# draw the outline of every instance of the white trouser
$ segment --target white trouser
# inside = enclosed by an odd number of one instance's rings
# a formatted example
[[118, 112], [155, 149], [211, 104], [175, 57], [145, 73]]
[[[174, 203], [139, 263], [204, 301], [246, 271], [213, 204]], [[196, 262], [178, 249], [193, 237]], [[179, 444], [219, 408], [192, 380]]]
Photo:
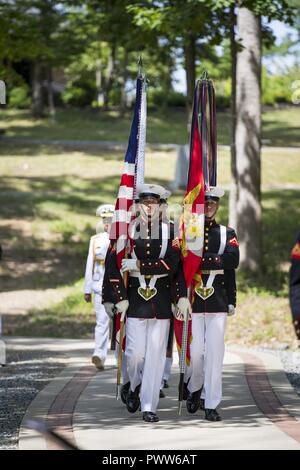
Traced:
[[214, 409], [219, 405], [222, 397], [222, 370], [224, 354], [224, 337], [227, 317], [227, 313], [219, 312], [221, 313], [198, 314], [193, 313], [192, 318], [191, 364], [188, 371], [190, 378], [188, 385], [188, 389], [191, 393], [201, 389], [203, 385], [201, 397], [205, 399], [205, 408]]
[[161, 387], [162, 389], [164, 385], [164, 380], [168, 381], [170, 377], [171, 373], [171, 369], [173, 361], [173, 358], [171, 357], [166, 357], [165, 359], [165, 363], [162, 380]]
[[109, 342], [109, 318], [102, 303], [102, 299], [100, 293], [94, 293], [94, 306], [96, 315], [95, 338], [95, 344], [94, 355], [99, 357], [103, 362], [106, 359]]
[[141, 411], [155, 412], [158, 404], [161, 383], [164, 370], [166, 355], [166, 351], [170, 320], [166, 319], [159, 320], [155, 319], [149, 319], [127, 318], [126, 325], [126, 349], [125, 353], [127, 361], [127, 368], [132, 392], [141, 383], [140, 397], [141, 403]]
[[[130, 381], [129, 378], [127, 370], [127, 363], [126, 356], [125, 352], [122, 352], [122, 365], [121, 369], [122, 377], [122, 386]], [[117, 367], [118, 365], [118, 354], [119, 348], [118, 344], [116, 344], [115, 354], [116, 362]]]

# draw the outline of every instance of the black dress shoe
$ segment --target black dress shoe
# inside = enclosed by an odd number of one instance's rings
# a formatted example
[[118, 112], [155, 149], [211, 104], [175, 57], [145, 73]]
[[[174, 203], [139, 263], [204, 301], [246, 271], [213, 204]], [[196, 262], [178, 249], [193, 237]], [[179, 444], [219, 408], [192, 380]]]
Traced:
[[201, 390], [199, 390], [192, 393], [189, 393], [189, 394], [186, 401], [186, 405], [188, 412], [192, 414], [196, 413], [200, 406], [200, 400]]
[[122, 402], [126, 405], [126, 400], [130, 385], [130, 382], [125, 383], [127, 384], [122, 385], [121, 389], [121, 393], [120, 394]]
[[165, 398], [165, 394], [162, 389], [160, 391], [159, 398]]
[[164, 383], [163, 388], [169, 388], [169, 386], [168, 381], [164, 379], [163, 381]]
[[139, 409], [140, 405], [140, 401], [139, 394], [141, 385], [138, 385], [133, 393], [130, 387], [126, 398], [126, 405], [127, 409], [130, 413], [134, 413]]
[[209, 421], [215, 422], [219, 421], [223, 421], [222, 420], [216, 409], [205, 409], [205, 419]]
[[158, 422], [159, 420], [159, 418], [155, 413], [151, 412], [143, 412], [143, 420], [147, 422]]

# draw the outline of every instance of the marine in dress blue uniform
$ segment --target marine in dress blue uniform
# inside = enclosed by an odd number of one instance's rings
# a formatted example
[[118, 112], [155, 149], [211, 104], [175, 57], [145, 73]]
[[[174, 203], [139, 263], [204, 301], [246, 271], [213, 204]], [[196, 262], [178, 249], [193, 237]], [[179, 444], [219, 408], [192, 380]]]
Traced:
[[192, 306], [192, 331], [191, 354], [191, 365], [188, 371], [189, 375], [187, 405], [188, 412], [195, 413], [201, 406], [205, 411], [205, 418], [209, 421], [220, 421], [221, 417], [216, 409], [222, 399], [222, 371], [224, 352], [224, 338], [227, 316], [234, 313], [236, 304], [236, 294], [235, 271], [239, 263], [239, 247], [236, 232], [231, 228], [222, 226], [216, 222], [215, 217], [218, 209], [220, 197], [225, 194], [221, 187], [215, 187], [205, 193], [205, 230], [203, 260], [201, 266], [201, 278], [199, 271], [198, 275], [199, 283], [195, 290]]
[[[120, 272], [117, 267], [115, 247], [110, 250], [103, 287], [103, 303], [118, 306], [122, 302], [127, 301], [126, 316], [126, 348], [125, 352], [130, 385], [126, 403], [129, 412], [136, 412], [140, 406], [145, 422], [157, 422], [159, 419], [156, 413], [165, 362], [169, 328], [172, 315], [172, 282], [178, 268], [180, 259], [180, 246], [178, 238], [174, 234], [174, 225], [166, 222], [160, 216], [160, 201], [166, 197], [166, 190], [158, 185], [145, 184], [138, 188], [139, 206], [139, 214], [131, 230], [131, 243], [128, 258], [123, 260], [122, 267], [123, 272], [129, 271], [128, 289], [126, 289]], [[178, 290], [178, 298], [186, 296], [185, 282]]]

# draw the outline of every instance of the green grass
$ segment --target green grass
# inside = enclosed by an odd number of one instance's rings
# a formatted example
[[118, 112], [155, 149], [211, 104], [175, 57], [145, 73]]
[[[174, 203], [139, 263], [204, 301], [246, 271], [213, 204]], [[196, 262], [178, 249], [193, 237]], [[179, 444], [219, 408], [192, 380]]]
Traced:
[[8, 318], [5, 324], [6, 334], [26, 336], [33, 336], [67, 338], [84, 338], [88, 339], [93, 337], [95, 322], [95, 316], [92, 305], [85, 302], [83, 298], [82, 287], [83, 283], [83, 279], [78, 280], [80, 281], [75, 282], [71, 293], [65, 297], [63, 301], [43, 309], [37, 308], [30, 311], [28, 315], [12, 319]]
[[[122, 118], [117, 111], [95, 111], [80, 109], [82, 110], [58, 110], [55, 123], [49, 118], [37, 120], [32, 119], [29, 111], [8, 110], [2, 114], [0, 122], [0, 127], [5, 128], [8, 136], [26, 138], [53, 139], [95, 140], [118, 141], [122, 142], [128, 140], [132, 116], [132, 112], [127, 112]], [[177, 110], [165, 114], [160, 112], [153, 112], [148, 116], [147, 139], [148, 142], [177, 143], [185, 143], [187, 139], [186, 112]]]
[[[55, 122], [48, 118], [37, 120], [32, 119], [29, 111], [13, 110], [1, 111], [0, 128], [6, 129], [7, 135], [11, 137], [43, 139], [99, 140], [118, 141], [127, 141], [131, 123], [132, 115], [131, 110], [121, 117], [117, 111], [105, 111], [82, 109], [58, 109]], [[262, 138], [266, 140], [268, 145], [281, 146], [300, 146], [299, 132], [300, 128], [300, 108], [295, 106], [282, 109], [271, 109], [263, 113]], [[170, 109], [165, 111], [159, 110], [149, 110], [147, 124], [147, 142], [152, 143], [161, 143], [184, 144], [188, 142], [187, 125], [187, 116], [184, 109]], [[228, 112], [217, 112], [218, 132], [218, 144], [230, 144], [230, 116]]]
[[[98, 204], [115, 201], [122, 167], [123, 153], [111, 152], [89, 147], [81, 150], [46, 145], [24, 146], [5, 145], [0, 148], [0, 205], [1, 209], [0, 232], [5, 255], [0, 267], [0, 281], [2, 290], [42, 289], [51, 288], [62, 289], [66, 286], [71, 286], [72, 291], [63, 301], [45, 308], [36, 307], [29, 315], [5, 322], [8, 333], [15, 334], [72, 337], [93, 337], [94, 317], [92, 306], [84, 303], [82, 295], [82, 282], [89, 238], [93, 233], [97, 220], [94, 214]], [[263, 256], [260, 274], [254, 280], [244, 279], [239, 275], [239, 302], [238, 315], [228, 320], [228, 341], [252, 344], [287, 342], [290, 346], [294, 346], [294, 333], [291, 325], [287, 294], [289, 255], [300, 218], [300, 190], [289, 189], [289, 185], [299, 185], [300, 163], [298, 149], [286, 151], [265, 149], [262, 156], [263, 206]], [[176, 152], [152, 152], [147, 153], [146, 180], [168, 185], [174, 178], [176, 158]], [[229, 184], [229, 151], [221, 151], [219, 157], [219, 184]], [[220, 208], [219, 219], [222, 223], [227, 223], [227, 197]], [[178, 190], [170, 199], [170, 203], [181, 203], [183, 192]]]
[[264, 292], [250, 289], [246, 292], [240, 293], [238, 297], [238, 306], [236, 315], [232, 317], [228, 318], [227, 326], [226, 339], [227, 343], [256, 346], [256, 345], [274, 347], [279, 344], [285, 344], [293, 349], [297, 349], [297, 343], [295, 337], [295, 333], [292, 324], [288, 301], [286, 297], [278, 297], [268, 292]]
[[281, 146], [300, 146], [300, 106], [293, 106], [295, 107], [290, 107], [278, 109], [272, 109], [264, 113], [262, 117], [262, 138], [268, 141], [268, 145]]

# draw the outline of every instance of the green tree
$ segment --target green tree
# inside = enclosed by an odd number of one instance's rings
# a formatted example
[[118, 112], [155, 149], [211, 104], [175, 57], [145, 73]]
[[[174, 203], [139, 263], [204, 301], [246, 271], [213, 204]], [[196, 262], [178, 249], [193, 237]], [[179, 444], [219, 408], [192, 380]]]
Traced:
[[171, 49], [175, 49], [178, 56], [183, 62], [186, 73], [187, 95], [187, 107], [190, 114], [192, 104], [196, 77], [196, 66], [200, 59], [212, 56], [212, 46], [221, 42], [222, 37], [221, 34], [222, 26], [220, 18], [211, 7], [213, 2], [201, 0], [190, 0], [187, 2], [183, 0], [163, 0], [161, 1], [147, 1], [140, 5], [129, 5], [129, 10], [134, 12], [136, 24], [141, 27], [146, 31], [153, 31], [159, 36], [167, 40]]
[[267, 17], [269, 21], [275, 18], [291, 22], [291, 11], [285, 1], [270, 0], [256, 2], [244, 1], [240, 3], [237, 14], [237, 23], [239, 47], [237, 53], [236, 80], [236, 113], [235, 150], [236, 188], [235, 192], [236, 200], [236, 227], [240, 238], [241, 267], [248, 271], [257, 273], [261, 268], [262, 251], [261, 240], [261, 61], [262, 39], [261, 16]]
[[[66, 65], [78, 51], [79, 43], [76, 42], [68, 17], [68, 13], [63, 3], [59, 3], [54, 0], [13, 0], [9, 2], [0, 0], [0, 61], [8, 76], [13, 76], [13, 65], [25, 59], [31, 63], [32, 112], [35, 117], [42, 117], [44, 113], [45, 101], [46, 101], [51, 115], [55, 113], [53, 97], [52, 76], [53, 68]], [[43, 97], [46, 93], [46, 100]]]
[[[158, 56], [162, 58], [166, 49], [165, 45], [159, 43], [158, 37], [150, 32], [145, 32], [133, 22], [133, 13], [127, 8], [129, 4], [136, 3], [118, 0], [111, 2], [102, 0], [96, 1], [86, 0], [83, 6], [80, 2], [70, 0], [68, 4], [72, 11], [72, 22], [74, 31], [82, 35], [84, 45], [81, 53], [76, 59], [68, 71], [71, 75], [76, 70], [84, 73], [83, 64], [87, 66], [89, 74], [94, 74], [94, 79], [96, 94], [95, 98], [99, 105], [109, 106], [111, 97], [117, 93], [120, 98], [121, 107], [124, 111], [126, 104], [126, 87], [130, 79], [136, 76], [138, 53], [142, 52], [145, 57], [151, 57], [151, 61], [155, 61]], [[164, 61], [166, 65], [171, 61], [164, 55]]]

